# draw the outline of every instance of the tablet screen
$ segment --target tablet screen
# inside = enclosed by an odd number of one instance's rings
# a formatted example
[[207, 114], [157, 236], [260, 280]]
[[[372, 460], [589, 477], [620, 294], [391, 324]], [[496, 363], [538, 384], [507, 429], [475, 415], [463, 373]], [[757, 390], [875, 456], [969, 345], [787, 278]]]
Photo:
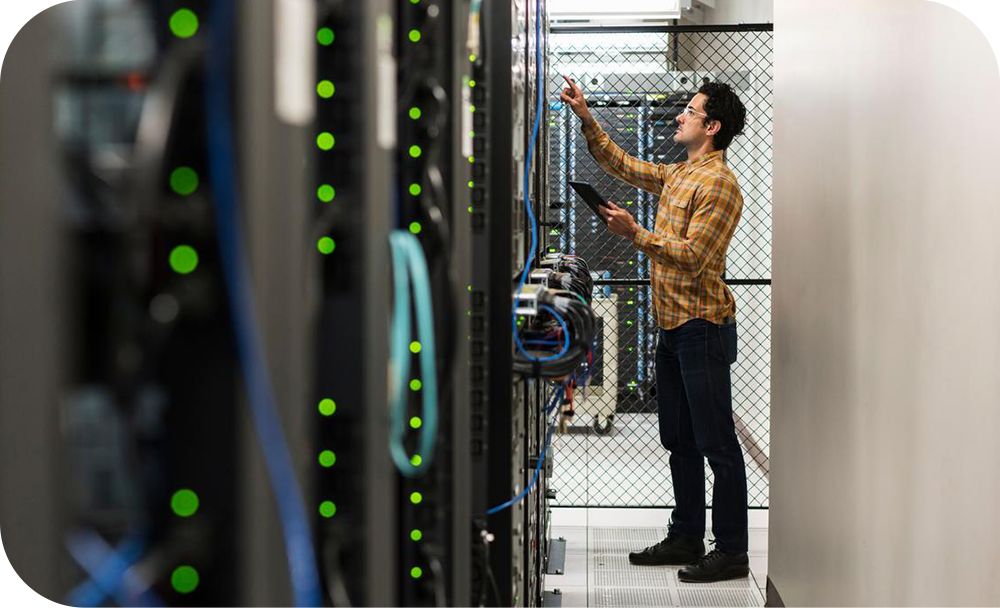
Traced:
[[603, 223], [607, 223], [603, 216], [599, 212], [599, 206], [607, 206], [605, 199], [588, 183], [584, 182], [568, 181], [569, 184], [599, 219]]

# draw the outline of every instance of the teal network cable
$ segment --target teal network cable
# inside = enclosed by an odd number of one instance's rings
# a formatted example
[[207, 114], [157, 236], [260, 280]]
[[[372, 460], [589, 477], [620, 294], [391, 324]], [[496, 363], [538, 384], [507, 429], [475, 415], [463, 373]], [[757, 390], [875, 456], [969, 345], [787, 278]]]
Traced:
[[[433, 309], [429, 275], [423, 250], [417, 238], [405, 231], [393, 231], [389, 237], [392, 257], [395, 295], [390, 344], [390, 368], [393, 380], [390, 389], [390, 453], [397, 468], [405, 477], [415, 477], [423, 473], [432, 461], [438, 426], [438, 394]], [[420, 346], [420, 365], [424, 378], [422, 392], [423, 423], [421, 427], [419, 446], [420, 464], [414, 465], [407, 453], [404, 444], [406, 432], [406, 410], [407, 400], [404, 388], [410, 372], [410, 346], [412, 335], [410, 289], [412, 285]]]

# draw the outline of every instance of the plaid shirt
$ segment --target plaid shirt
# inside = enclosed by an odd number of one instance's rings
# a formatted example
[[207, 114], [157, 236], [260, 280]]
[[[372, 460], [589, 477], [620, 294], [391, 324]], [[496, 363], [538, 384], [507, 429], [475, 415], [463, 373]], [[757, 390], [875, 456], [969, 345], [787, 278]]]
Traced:
[[735, 299], [722, 278], [725, 268], [727, 250], [742, 212], [743, 199], [735, 176], [724, 162], [722, 150], [709, 153], [694, 161], [667, 165], [643, 161], [628, 155], [596, 124], [583, 130], [591, 154], [606, 173], [660, 197], [653, 233], [641, 226], [632, 242], [651, 260], [651, 281], [657, 325], [665, 329], [675, 328], [698, 317], [721, 325], [727, 317], [735, 316]]

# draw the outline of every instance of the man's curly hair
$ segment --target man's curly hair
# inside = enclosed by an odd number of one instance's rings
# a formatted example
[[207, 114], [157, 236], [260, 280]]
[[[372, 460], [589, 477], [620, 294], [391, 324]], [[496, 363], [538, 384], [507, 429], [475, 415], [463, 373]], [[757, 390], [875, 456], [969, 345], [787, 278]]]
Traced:
[[746, 108], [737, 95], [728, 84], [716, 82], [707, 82], [697, 91], [707, 97], [704, 110], [707, 115], [706, 121], [715, 120], [721, 122], [721, 128], [714, 136], [714, 145], [717, 150], [724, 150], [728, 148], [734, 136], [743, 132], [746, 116]]

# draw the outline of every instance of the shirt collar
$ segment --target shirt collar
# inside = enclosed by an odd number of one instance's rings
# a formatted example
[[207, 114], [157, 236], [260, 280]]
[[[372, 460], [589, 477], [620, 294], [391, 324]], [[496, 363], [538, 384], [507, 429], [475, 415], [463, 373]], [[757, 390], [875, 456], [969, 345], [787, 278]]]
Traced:
[[695, 162], [688, 161], [689, 168], [694, 168], [703, 166], [711, 162], [723, 162], [723, 158], [724, 150], [716, 150], [699, 157]]

